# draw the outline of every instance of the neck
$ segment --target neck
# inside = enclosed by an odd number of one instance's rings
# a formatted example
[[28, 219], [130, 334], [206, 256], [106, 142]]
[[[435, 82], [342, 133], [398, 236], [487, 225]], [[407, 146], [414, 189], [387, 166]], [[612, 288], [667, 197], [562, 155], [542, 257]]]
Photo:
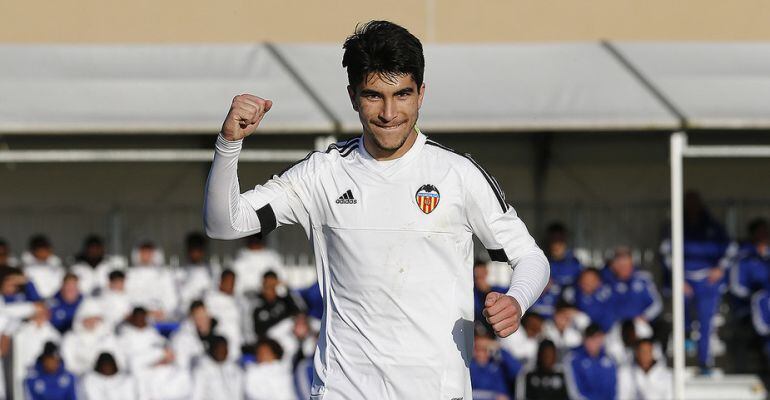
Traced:
[[394, 150], [382, 149], [376, 144], [370, 135], [364, 134], [363, 136], [364, 148], [375, 160], [380, 161], [394, 160], [401, 157], [409, 151], [416, 141], [417, 137], [417, 132], [416, 128], [412, 128], [412, 129], [402, 146]]

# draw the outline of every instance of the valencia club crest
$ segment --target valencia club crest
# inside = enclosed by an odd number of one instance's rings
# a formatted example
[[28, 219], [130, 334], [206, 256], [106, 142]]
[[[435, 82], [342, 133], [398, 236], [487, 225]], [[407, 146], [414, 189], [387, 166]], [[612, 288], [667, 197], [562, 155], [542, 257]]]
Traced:
[[440, 194], [438, 190], [434, 185], [427, 184], [420, 187], [416, 193], [415, 197], [417, 205], [425, 214], [429, 214], [438, 206], [440, 198]]

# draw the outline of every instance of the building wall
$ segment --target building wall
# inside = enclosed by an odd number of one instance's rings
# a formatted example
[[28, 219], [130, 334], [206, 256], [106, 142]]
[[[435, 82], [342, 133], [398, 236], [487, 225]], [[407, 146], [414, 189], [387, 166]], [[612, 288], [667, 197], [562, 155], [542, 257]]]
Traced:
[[627, 40], [770, 40], [770, 2], [762, 0], [593, 0], [589, 1], [495, 0], [473, 1], [447, 0], [394, 0], [383, 2], [352, 0], [301, 1], [229, 0], [212, 1], [202, 0], [74, 0], [65, 2], [44, 0], [6, 0], [0, 3], [0, 42], [46, 43], [175, 42], [251, 42], [264, 41], [287, 42], [341, 42], [353, 29], [356, 23], [374, 19], [388, 19], [403, 24], [427, 42], [522, 41], [577, 41], [602, 39]]

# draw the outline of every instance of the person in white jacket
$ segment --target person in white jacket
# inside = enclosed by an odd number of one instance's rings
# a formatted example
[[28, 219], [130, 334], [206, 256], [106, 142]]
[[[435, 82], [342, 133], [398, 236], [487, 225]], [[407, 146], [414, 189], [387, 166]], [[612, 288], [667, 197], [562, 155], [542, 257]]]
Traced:
[[206, 307], [209, 312], [218, 322], [218, 329], [224, 337], [228, 340], [230, 351], [230, 359], [235, 360], [240, 354], [239, 350], [243, 342], [241, 312], [243, 307], [240, 301], [236, 298], [234, 290], [237, 282], [236, 275], [230, 270], [224, 270], [221, 274], [219, 285], [217, 290], [211, 290], [206, 293], [204, 300]]
[[27, 368], [32, 367], [43, 350], [47, 342], [59, 344], [61, 340], [61, 335], [53, 326], [50, 322], [50, 313], [47, 307], [42, 303], [35, 303], [35, 311], [32, 317], [26, 322], [22, 323], [18, 330], [14, 334], [14, 347], [15, 355], [20, 361], [22, 368], [22, 375]]
[[521, 320], [521, 328], [509, 336], [500, 339], [501, 346], [524, 364], [530, 366], [536, 361], [537, 352], [539, 343], [543, 336], [543, 319], [539, 314], [529, 313], [524, 315]]
[[618, 398], [622, 400], [673, 400], [672, 378], [670, 369], [666, 365], [665, 358], [655, 358], [656, 344], [652, 339], [641, 339], [636, 344], [634, 354], [634, 361], [633, 365], [620, 368], [618, 372]]
[[126, 279], [126, 291], [132, 304], [144, 307], [156, 321], [171, 319], [175, 317], [178, 305], [177, 292], [172, 273], [163, 263], [163, 254], [153, 243], [148, 241], [139, 245], [132, 254], [132, 266], [128, 269]]
[[35, 235], [30, 239], [29, 246], [29, 251], [22, 255], [23, 271], [26, 276], [33, 282], [40, 296], [44, 298], [51, 298], [59, 289], [66, 271], [63, 266], [60, 258], [53, 253], [53, 247], [50, 241], [44, 235]]
[[84, 241], [82, 251], [76, 255], [76, 263], [70, 267], [70, 271], [79, 277], [79, 290], [86, 295], [94, 295], [107, 287], [109, 273], [115, 270], [125, 270], [125, 261], [121, 257], [115, 256], [107, 255], [103, 240], [98, 235], [89, 235]]
[[147, 320], [148, 312], [140, 307], [136, 307], [132, 312], [126, 323], [122, 326], [118, 341], [120, 347], [126, 356], [130, 372], [137, 379], [141, 396], [145, 396], [149, 400], [180, 400], [189, 398], [191, 382], [189, 372], [175, 363], [175, 354], [167, 344], [165, 338], [159, 334], [155, 328], [149, 325]]
[[207, 242], [206, 238], [203, 234], [196, 232], [192, 232], [187, 235], [185, 240], [186, 254], [186, 263], [175, 270], [174, 275], [179, 292], [180, 302], [180, 311], [185, 314], [194, 300], [201, 299], [207, 290], [213, 288], [213, 271], [211, 266], [206, 262]]
[[80, 385], [78, 398], [81, 400], [147, 400], [140, 395], [138, 384], [133, 376], [120, 372], [116, 361], [112, 354], [106, 352], [99, 355], [95, 363], [95, 367], [80, 380]]
[[110, 326], [104, 323], [102, 310], [98, 301], [90, 298], [82, 302], [75, 316], [72, 330], [66, 333], [62, 341], [61, 354], [69, 371], [78, 377], [92, 370], [100, 354], [107, 352], [122, 360], [122, 354], [117, 343], [117, 338]]
[[291, 363], [283, 358], [283, 350], [277, 341], [267, 338], [259, 341], [256, 346], [256, 364], [248, 364], [245, 369], [244, 382], [246, 400], [295, 400], [296, 396], [294, 390]]
[[237, 274], [238, 278], [235, 290], [238, 295], [250, 294], [254, 294], [260, 291], [262, 286], [262, 280], [264, 273], [270, 270], [276, 272], [281, 280], [285, 280], [285, 272], [283, 262], [281, 257], [277, 252], [266, 247], [262, 235], [256, 234], [246, 237], [246, 247], [241, 249], [233, 264], [233, 270]]
[[[205, 358], [206, 351], [209, 347], [210, 340], [216, 336], [223, 336], [222, 332], [219, 328], [220, 324], [216, 319], [212, 318], [203, 302], [199, 300], [195, 300], [190, 307], [189, 316], [181, 325], [179, 329], [172, 334], [171, 339], [171, 347], [175, 354], [177, 365], [190, 370], [197, 364], [200, 359]], [[233, 360], [240, 354], [239, 350]]]
[[126, 277], [124, 272], [120, 270], [114, 270], [108, 276], [108, 284], [105, 290], [102, 291], [99, 296], [95, 298], [98, 301], [103, 312], [103, 319], [106, 325], [110, 327], [114, 330], [128, 317], [132, 310], [131, 301], [125, 289], [125, 281]]
[[228, 360], [228, 344], [226, 338], [219, 336], [214, 336], [210, 341], [210, 346], [207, 356], [200, 359], [193, 372], [193, 400], [242, 400], [244, 395], [243, 386], [243, 372], [235, 362]]
[[544, 337], [552, 341], [557, 349], [557, 356], [559, 360], [570, 351], [582, 344], [582, 333], [575, 324], [574, 317], [579, 312], [572, 304], [562, 301], [557, 303], [552, 320], [544, 321], [543, 330]]

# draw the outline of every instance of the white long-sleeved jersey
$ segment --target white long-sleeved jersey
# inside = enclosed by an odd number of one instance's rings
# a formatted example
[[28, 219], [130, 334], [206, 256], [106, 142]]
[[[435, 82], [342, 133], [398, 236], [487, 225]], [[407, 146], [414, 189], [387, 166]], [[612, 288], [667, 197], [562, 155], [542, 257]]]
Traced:
[[474, 307], [472, 287], [473, 234], [477, 235], [494, 260], [509, 262], [514, 268], [509, 294], [526, 310], [541, 293], [548, 279], [548, 263], [512, 207], [507, 204], [497, 182], [467, 155], [461, 155], [432, 141], [419, 132], [416, 142], [400, 159], [382, 163], [369, 156], [360, 137], [330, 146], [326, 152], [315, 152], [261, 186], [240, 194], [236, 165], [242, 143], [218, 137], [214, 160], [207, 184], [205, 219], [207, 233], [214, 238], [232, 239], [260, 232], [265, 235], [277, 226], [301, 223], [314, 247], [317, 271], [325, 306], [323, 321], [314, 363], [313, 399], [329, 400], [363, 398], [396, 399], [471, 399], [469, 365], [472, 351]]

